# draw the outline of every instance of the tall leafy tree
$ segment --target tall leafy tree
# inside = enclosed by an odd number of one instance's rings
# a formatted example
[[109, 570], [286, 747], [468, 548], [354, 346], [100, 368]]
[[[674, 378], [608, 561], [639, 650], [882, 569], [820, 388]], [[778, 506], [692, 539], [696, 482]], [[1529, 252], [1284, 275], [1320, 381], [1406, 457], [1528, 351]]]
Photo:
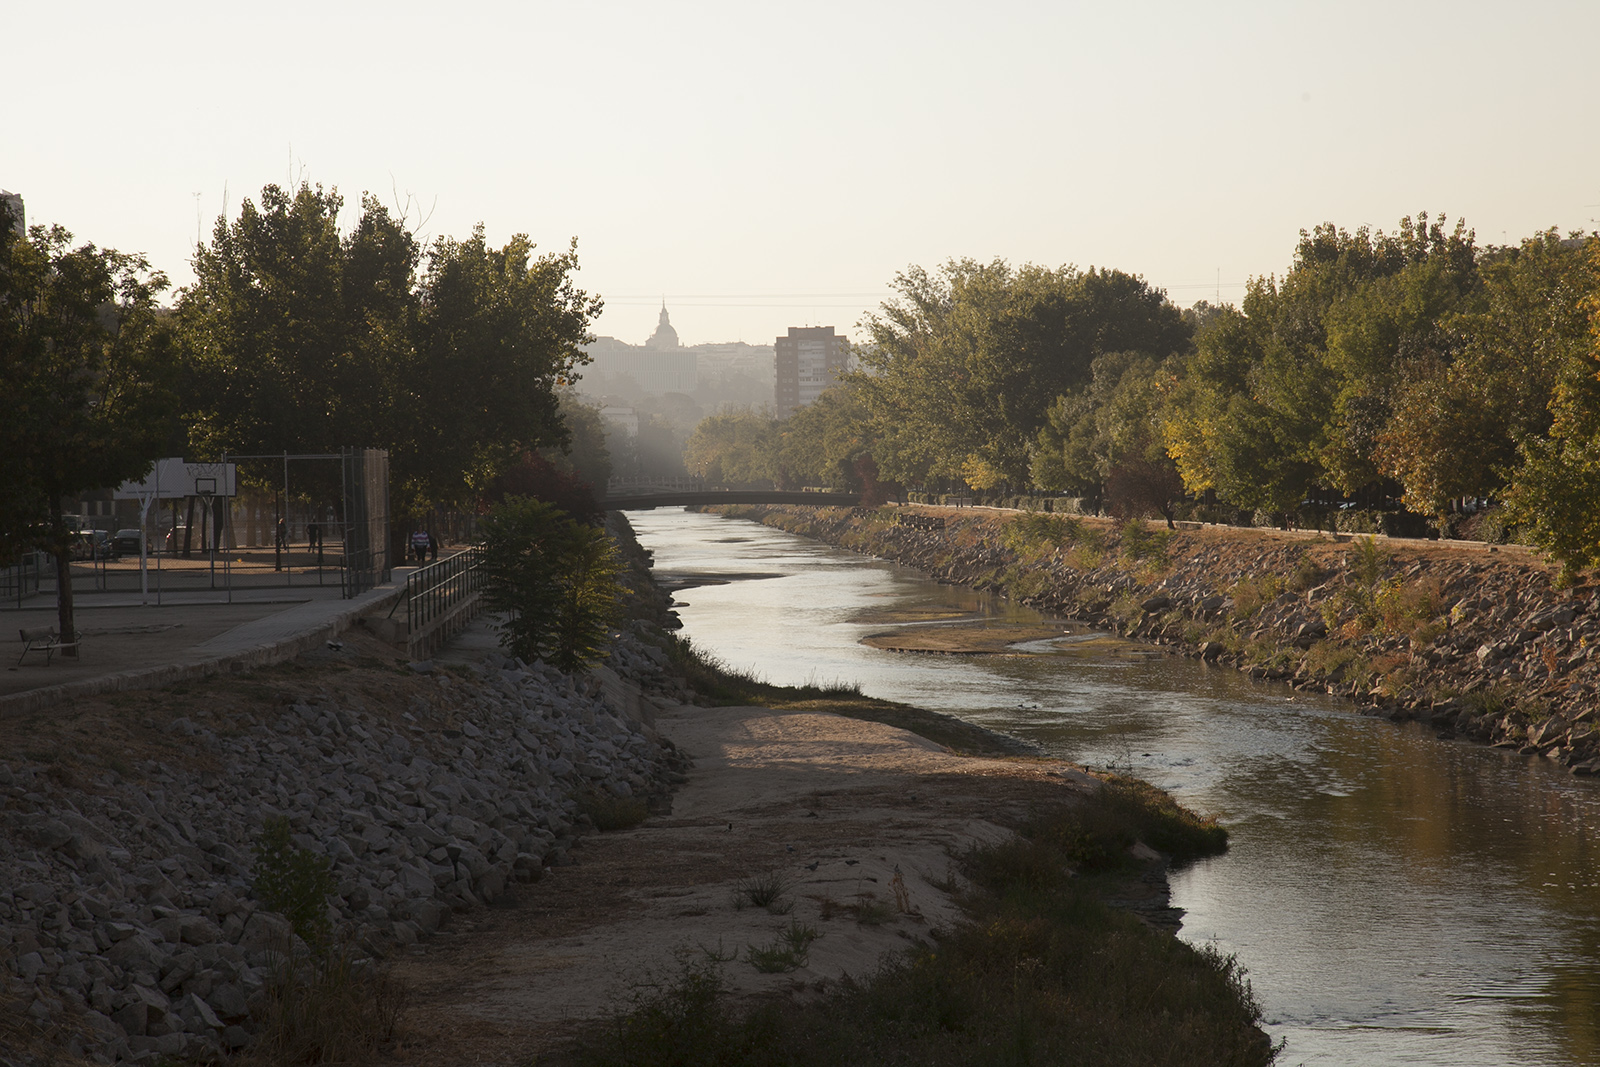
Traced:
[[1182, 481], [1164, 445], [1163, 418], [1174, 375], [1165, 363], [1134, 353], [1108, 353], [1096, 359], [1090, 385], [1079, 394], [1059, 397], [1047, 414], [1047, 423], [1039, 432], [1032, 467], [1033, 482], [1042, 488], [1075, 492], [1098, 503], [1104, 500], [1118, 516], [1159, 514], [1171, 522], [1174, 502], [1181, 496]]
[[396, 513], [420, 513], [434, 506], [466, 506], [529, 450], [567, 443], [555, 393], [583, 357], [588, 324], [602, 304], [575, 286], [576, 250], [537, 256], [527, 236], [517, 235], [498, 250], [487, 243], [481, 226], [464, 242], [442, 237], [424, 252], [410, 232], [373, 197], [363, 196], [360, 218], [347, 234], [337, 228], [343, 200], [337, 192], [303, 184], [292, 192], [268, 185], [257, 204], [247, 200], [233, 223], [219, 218], [210, 243], [196, 250], [196, 282], [183, 292], [178, 311], [182, 337], [196, 371], [191, 398], [194, 446], [208, 453], [325, 452], [351, 443], [389, 449]]
[[481, 224], [465, 242], [441, 237], [431, 248], [422, 287], [415, 374], [410, 377], [412, 421], [407, 430], [415, 445], [414, 492], [434, 501], [456, 502], [488, 482], [526, 449], [567, 444], [567, 431], [558, 413], [557, 387], [574, 384], [573, 369], [588, 360], [581, 346], [592, 340], [586, 327], [602, 308], [601, 301], [577, 288], [573, 275], [578, 268], [575, 241], [565, 252], [534, 257], [534, 244], [519, 233], [499, 250], [488, 245]]
[[1424, 213], [1404, 220], [1394, 235], [1361, 228], [1352, 233], [1327, 223], [1301, 235], [1292, 268], [1283, 279], [1253, 279], [1239, 310], [1208, 314], [1180, 387], [1174, 391], [1166, 429], [1169, 449], [1191, 493], [1210, 489], [1239, 506], [1286, 510], [1317, 486], [1334, 486], [1350, 493], [1383, 479], [1376, 451], [1394, 412], [1395, 393], [1413, 367], [1447, 356], [1449, 339], [1438, 325], [1442, 316], [1470, 303], [1478, 293], [1473, 236], [1460, 222], [1450, 231]]
[[271, 184], [262, 190], [259, 206], [247, 198], [235, 222], [218, 219], [210, 246], [199, 246], [194, 261], [196, 281], [182, 292], [178, 307], [180, 329], [194, 369], [195, 445], [206, 453], [321, 452], [360, 441], [361, 427], [344, 425], [341, 408], [347, 400], [386, 395], [370, 385], [352, 390], [352, 322], [345, 291], [345, 256], [336, 220], [344, 202], [337, 192], [303, 186], [291, 193]]
[[862, 402], [858, 385], [847, 382], [824, 391], [816, 401], [794, 413], [780, 428], [780, 453], [783, 465], [795, 480], [803, 484], [835, 486], [853, 490], [862, 488], [857, 463], [870, 454], [875, 441], [869, 412]]
[[59, 227], [33, 227], [25, 240], [0, 218], [0, 384], [7, 406], [0, 432], [0, 538], [12, 547], [40, 547], [54, 555], [58, 580], [58, 629], [64, 636], [75, 633], [70, 567], [71, 545], [61, 502], [86, 490], [109, 487], [146, 474], [165, 441], [175, 409], [176, 350], [155, 301], [167, 280], [141, 257], [85, 244], [73, 249], [71, 234]]
[[1094, 357], [1106, 352], [1137, 351], [1160, 358], [1188, 347], [1189, 327], [1162, 294], [1137, 277], [1113, 270], [1055, 269], [961, 260], [947, 263], [935, 274], [917, 266], [895, 277], [896, 296], [866, 320], [869, 342], [859, 352], [863, 371], [856, 376], [863, 403], [872, 414], [884, 474], [911, 483], [956, 479], [978, 488], [1027, 481], [1033, 441], [1055, 396], [1075, 393], [1088, 382]]
[[575, 520], [550, 503], [513, 495], [494, 505], [480, 526], [489, 604], [506, 614], [500, 626], [504, 646], [527, 661], [542, 656], [567, 672], [587, 667], [600, 657], [622, 601], [618, 578], [621, 568], [613, 543], [601, 528]]
[[1520, 444], [1524, 462], [1512, 480], [1507, 503], [1514, 517], [1522, 523], [1532, 541], [1561, 560], [1566, 571], [1600, 566], [1600, 238], [1590, 236], [1582, 250], [1583, 274], [1571, 277], [1572, 287], [1581, 290], [1576, 309], [1588, 319], [1587, 344], [1563, 348], [1549, 405], [1553, 417], [1547, 436], [1529, 436]]

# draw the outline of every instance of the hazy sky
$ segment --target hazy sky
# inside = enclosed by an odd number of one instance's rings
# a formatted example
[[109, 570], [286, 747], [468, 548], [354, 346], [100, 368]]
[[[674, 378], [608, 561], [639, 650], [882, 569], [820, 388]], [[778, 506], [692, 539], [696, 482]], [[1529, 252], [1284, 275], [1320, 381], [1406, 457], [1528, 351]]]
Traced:
[[89, 3], [31, 0], [6, 11], [0, 77], [9, 105], [0, 147], [0, 186], [24, 195], [30, 222], [61, 223], [83, 240], [146, 254], [178, 284], [187, 282], [199, 211], [207, 236], [218, 213], [293, 177], [340, 188], [350, 212], [364, 189], [432, 211], [423, 234], [465, 235], [480, 220], [495, 243], [521, 231], [551, 251], [578, 237], [582, 285], [607, 300], [595, 331], [641, 343], [664, 295], [684, 343], [741, 339], [765, 344], [789, 325], [832, 324], [846, 331], [885, 297], [896, 271], [958, 257], [1120, 267], [1166, 289], [1177, 304], [1240, 296], [1245, 278], [1286, 269], [1299, 230], [1324, 221], [1386, 229], [1419, 209], [1465, 217], [1483, 244], [1514, 240], [1545, 227], [1593, 230], [1600, 215], [1600, 0], [1255, 2], [721, 3]]

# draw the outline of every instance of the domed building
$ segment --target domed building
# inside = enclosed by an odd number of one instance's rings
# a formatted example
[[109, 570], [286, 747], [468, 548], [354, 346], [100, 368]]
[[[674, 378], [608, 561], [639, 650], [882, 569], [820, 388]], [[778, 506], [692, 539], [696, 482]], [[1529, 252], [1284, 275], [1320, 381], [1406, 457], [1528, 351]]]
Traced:
[[663, 301], [657, 328], [642, 346], [631, 345], [611, 337], [601, 336], [585, 348], [592, 362], [578, 371], [585, 383], [579, 390], [589, 395], [630, 394], [663, 395], [667, 393], [692, 393], [698, 384], [697, 361], [695, 351], [683, 348]]
[[668, 311], [663, 300], [657, 327], [645, 343], [645, 347], [654, 350], [678, 350], [681, 346], [677, 331], [670, 323]]

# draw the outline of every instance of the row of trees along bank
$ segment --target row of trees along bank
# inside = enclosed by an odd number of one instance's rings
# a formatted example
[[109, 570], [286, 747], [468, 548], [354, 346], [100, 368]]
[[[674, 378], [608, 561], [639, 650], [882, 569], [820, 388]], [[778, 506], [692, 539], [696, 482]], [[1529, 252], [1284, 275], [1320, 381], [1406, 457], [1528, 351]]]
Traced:
[[1301, 234], [1286, 275], [1252, 279], [1239, 307], [1200, 303], [1183, 312], [1141, 278], [1115, 270], [952, 261], [933, 271], [915, 267], [894, 279], [895, 296], [867, 319], [856, 373], [784, 422], [756, 414], [726, 414], [705, 420], [688, 443], [687, 461], [694, 473], [731, 485], [841, 485], [882, 497], [902, 487], [1003, 496], [1054, 491], [1083, 499], [1087, 511], [1205, 520], [1503, 540], [1514, 534], [1577, 568], [1600, 563], [1600, 239], [1545, 231], [1513, 245], [1480, 247], [1466, 226], [1422, 213], [1388, 233], [1323, 225]]
[[[523, 234], [495, 248], [479, 226], [465, 240], [441, 236], [425, 246], [401, 217], [366, 195], [354, 227], [341, 232], [339, 192], [303, 184], [292, 191], [269, 185], [231, 220], [219, 217], [209, 242], [196, 246], [194, 283], [178, 291], [172, 307], [158, 303], [169, 281], [143, 258], [81, 243], [60, 226], [34, 226], [25, 237], [0, 217], [0, 385], [7, 407], [0, 434], [0, 557], [39, 547], [53, 554], [65, 579], [72, 537], [63, 518], [62, 500], [142, 476], [157, 456], [330, 452], [351, 444], [388, 449], [391, 463], [391, 514], [399, 524], [436, 510], [468, 510], [512, 492], [564, 491], [561, 474], [604, 482], [607, 472], [599, 415], [562, 398], [562, 388], [574, 381], [600, 300], [575, 286], [576, 247], [539, 256]], [[591, 461], [578, 471], [562, 454], [576, 437]], [[70, 583], [63, 580], [62, 633], [71, 633]], [[301, 484], [313, 484], [321, 473], [309, 470]], [[338, 495], [333, 475], [324, 497]]]

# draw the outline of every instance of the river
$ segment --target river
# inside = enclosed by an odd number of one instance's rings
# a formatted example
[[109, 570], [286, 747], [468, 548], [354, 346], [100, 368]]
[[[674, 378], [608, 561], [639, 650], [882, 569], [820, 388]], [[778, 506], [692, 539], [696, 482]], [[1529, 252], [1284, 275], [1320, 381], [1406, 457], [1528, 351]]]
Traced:
[[1172, 874], [1173, 903], [1186, 911], [1182, 936], [1235, 954], [1248, 970], [1273, 1040], [1288, 1039], [1282, 1064], [1600, 1065], [1600, 784], [1541, 761], [1434, 737], [1431, 732], [1357, 714], [1342, 703], [1123, 641], [1081, 641], [1082, 627], [1060, 623], [1075, 634], [999, 656], [910, 655], [869, 649], [859, 642], [895, 615], [960, 610], [1001, 622], [1041, 622], [1041, 615], [996, 598], [934, 583], [912, 571], [744, 521], [664, 509], [629, 515], [659, 574], [737, 577], [679, 593], [685, 635], [726, 663], [780, 684], [850, 681], [875, 696], [947, 712], [1029, 741], [1054, 756], [1131, 771], [1169, 790], [1188, 806], [1217, 814], [1232, 833], [1229, 853]]

